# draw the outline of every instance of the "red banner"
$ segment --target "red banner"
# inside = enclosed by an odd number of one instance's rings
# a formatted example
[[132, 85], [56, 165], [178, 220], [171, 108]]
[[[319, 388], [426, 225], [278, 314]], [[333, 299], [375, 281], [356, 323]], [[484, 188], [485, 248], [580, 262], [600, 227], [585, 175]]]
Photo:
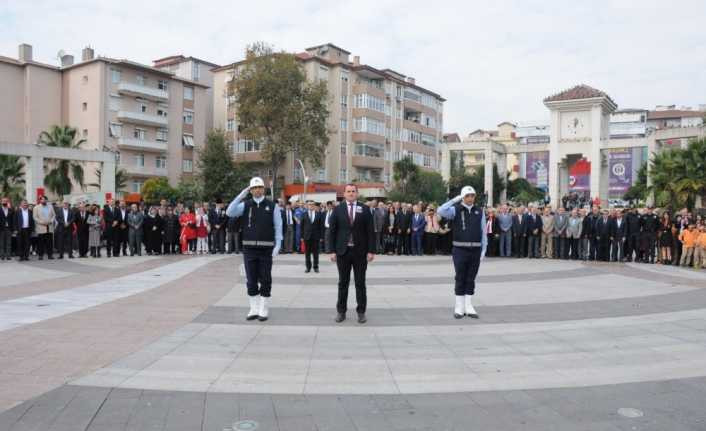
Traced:
[[572, 165], [569, 170], [569, 191], [590, 191], [591, 162], [587, 161], [584, 157]]

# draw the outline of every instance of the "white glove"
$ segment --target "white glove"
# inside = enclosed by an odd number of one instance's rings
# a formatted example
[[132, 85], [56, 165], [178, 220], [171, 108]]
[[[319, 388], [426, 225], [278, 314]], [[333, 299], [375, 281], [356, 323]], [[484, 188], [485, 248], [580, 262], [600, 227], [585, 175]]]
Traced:
[[272, 253], [272, 257], [277, 257], [280, 251], [280, 246], [278, 243], [273, 249]]
[[455, 197], [451, 200], [455, 203], [460, 202], [463, 198], [463, 196], [459, 195]]
[[237, 197], [238, 200], [241, 201], [246, 197], [250, 190], [250, 188], [249, 186], [247, 187], [241, 191], [241, 192]]

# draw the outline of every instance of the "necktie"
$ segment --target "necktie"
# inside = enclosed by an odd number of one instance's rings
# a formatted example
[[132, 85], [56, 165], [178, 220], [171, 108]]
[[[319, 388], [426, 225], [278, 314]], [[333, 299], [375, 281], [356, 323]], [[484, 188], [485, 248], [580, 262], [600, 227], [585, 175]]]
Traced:
[[349, 221], [352, 226], [354, 220], [353, 203], [349, 203], [349, 212], [348, 217], [349, 215]]

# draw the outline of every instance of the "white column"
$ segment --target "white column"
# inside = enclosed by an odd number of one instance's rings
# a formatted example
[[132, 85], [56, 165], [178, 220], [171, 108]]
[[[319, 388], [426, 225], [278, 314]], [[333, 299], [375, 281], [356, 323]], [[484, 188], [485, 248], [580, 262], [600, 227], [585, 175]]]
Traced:
[[114, 199], [116, 198], [116, 192], [115, 190], [116, 186], [115, 181], [116, 163], [114, 159], [110, 161], [103, 161], [101, 169], [101, 191], [103, 194], [107, 193], [111, 193]]
[[492, 156], [493, 158], [492, 142], [488, 141], [485, 148], [484, 153], [484, 186], [487, 197], [486, 206], [493, 206], [493, 169]]
[[[497, 160], [498, 172], [501, 179], [505, 181], [507, 173], [507, 153], [497, 154]], [[501, 191], [500, 198], [500, 202], [498, 202], [502, 204], [506, 203], [507, 196], [506, 188]]]
[[601, 105], [596, 105], [591, 108], [591, 142], [589, 158], [591, 163], [590, 186], [590, 195], [592, 199], [596, 196], [600, 196], [601, 172], [602, 167], [601, 150], [601, 144], [602, 110]]
[[[647, 170], [647, 180], [646, 184], [648, 188], [652, 186], [651, 169], [652, 161], [657, 150], [657, 143], [654, 134], [648, 137], [648, 147]], [[651, 206], [655, 204], [654, 192], [649, 192], [646, 199], [646, 205]]]
[[448, 181], [450, 177], [450, 150], [448, 144], [441, 144], [441, 153], [440, 172], [444, 181]]
[[555, 208], [559, 208], [560, 200], [559, 174], [558, 167], [561, 157], [559, 150], [560, 113], [556, 110], [551, 110], [549, 154], [548, 185], [550, 197], [550, 205]]
[[44, 175], [43, 157], [36, 152], [36, 155], [27, 158], [25, 169], [25, 182], [26, 188], [25, 197], [29, 203], [34, 203], [36, 200], [36, 189], [40, 187], [44, 187], [43, 181]]

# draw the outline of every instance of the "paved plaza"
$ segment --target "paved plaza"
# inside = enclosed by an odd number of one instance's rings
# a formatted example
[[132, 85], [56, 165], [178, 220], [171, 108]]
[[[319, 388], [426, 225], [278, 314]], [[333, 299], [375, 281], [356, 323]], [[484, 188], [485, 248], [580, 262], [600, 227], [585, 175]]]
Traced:
[[352, 288], [347, 321], [335, 324], [336, 266], [322, 257], [321, 274], [304, 274], [303, 256], [280, 256], [275, 260], [272, 305], [268, 322], [246, 322], [247, 302], [240, 256], [144, 257], [0, 264], [0, 431], [117, 430], [283, 430], [705, 430], [706, 418], [706, 273], [680, 268], [634, 264], [587, 263], [568, 261], [488, 258], [481, 265], [475, 304], [481, 319], [453, 319], [453, 269], [450, 257], [378, 257], [368, 270], [368, 323], [356, 323]]

